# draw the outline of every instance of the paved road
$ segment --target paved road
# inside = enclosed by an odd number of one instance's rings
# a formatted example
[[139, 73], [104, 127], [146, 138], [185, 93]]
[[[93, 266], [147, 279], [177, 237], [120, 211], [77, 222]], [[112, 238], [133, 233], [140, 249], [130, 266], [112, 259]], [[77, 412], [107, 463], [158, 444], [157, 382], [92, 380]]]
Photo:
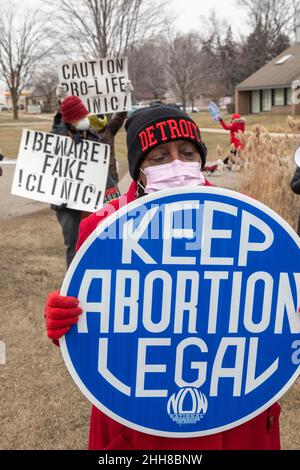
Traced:
[[3, 174], [0, 178], [0, 219], [4, 219], [13, 217], [34, 212], [49, 207], [49, 205], [39, 202], [17, 196], [11, 195], [11, 188], [15, 166], [16, 165], [10, 164], [6, 164], [2, 162], [0, 164], [3, 170]]
[[[201, 132], [216, 134], [229, 134], [229, 131], [223, 129], [215, 128], [204, 128], [200, 127]], [[288, 133], [280, 132], [282, 133], [276, 132], [270, 132], [268, 131], [267, 133], [274, 137], [285, 137], [283, 136], [293, 137], [298, 136], [299, 138], [300, 134], [298, 133], [296, 134], [292, 133]], [[250, 134], [252, 132], [250, 131], [246, 131], [246, 134]]]

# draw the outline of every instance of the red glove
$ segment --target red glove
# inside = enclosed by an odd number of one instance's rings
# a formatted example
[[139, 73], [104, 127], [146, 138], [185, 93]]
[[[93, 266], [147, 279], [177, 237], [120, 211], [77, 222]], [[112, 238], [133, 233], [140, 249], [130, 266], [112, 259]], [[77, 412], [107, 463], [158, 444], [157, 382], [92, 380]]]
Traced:
[[68, 296], [62, 296], [58, 290], [49, 294], [45, 307], [45, 314], [47, 334], [50, 339], [56, 341], [69, 331], [70, 327], [78, 322], [80, 313], [82, 315], [82, 310], [79, 306], [79, 301], [77, 298]]

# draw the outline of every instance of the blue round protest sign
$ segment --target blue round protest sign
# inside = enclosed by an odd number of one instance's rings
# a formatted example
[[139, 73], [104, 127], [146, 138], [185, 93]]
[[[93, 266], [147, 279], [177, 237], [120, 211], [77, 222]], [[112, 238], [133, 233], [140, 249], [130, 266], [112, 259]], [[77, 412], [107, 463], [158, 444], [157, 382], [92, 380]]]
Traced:
[[83, 312], [79, 321], [60, 342], [65, 362], [78, 387], [93, 404], [113, 419], [136, 430], [150, 434], [169, 437], [193, 437], [207, 435], [230, 429], [251, 419], [266, 409], [284, 394], [299, 375], [300, 353], [300, 315], [296, 312], [300, 302], [300, 239], [287, 223], [268, 207], [244, 195], [220, 188], [198, 187], [163, 191], [138, 199], [107, 217], [88, 238], [78, 252], [64, 280], [61, 294], [79, 297]]

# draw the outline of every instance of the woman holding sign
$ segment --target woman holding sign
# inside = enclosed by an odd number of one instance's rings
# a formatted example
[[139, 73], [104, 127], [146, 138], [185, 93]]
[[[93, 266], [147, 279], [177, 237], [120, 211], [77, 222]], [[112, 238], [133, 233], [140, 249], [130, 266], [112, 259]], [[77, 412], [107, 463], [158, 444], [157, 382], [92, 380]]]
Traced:
[[230, 150], [230, 154], [225, 158], [224, 163], [228, 165], [229, 159], [233, 163], [235, 163], [235, 159], [239, 156], [241, 151], [244, 147], [244, 145], [239, 138], [239, 134], [243, 134], [245, 131], [245, 119], [240, 116], [240, 114], [233, 114], [232, 117], [231, 122], [228, 126], [220, 115], [219, 121], [224, 129], [230, 131], [230, 140], [232, 148]]
[[119, 177], [117, 171], [117, 162], [115, 154], [115, 146], [114, 141], [115, 137], [122, 127], [127, 117], [127, 112], [122, 112], [118, 113], [115, 113], [109, 121], [108, 117], [105, 115], [88, 115], [90, 126], [97, 134], [99, 138], [100, 142], [106, 144], [110, 146], [110, 159], [109, 174], [115, 182], [119, 182]]
[[[77, 249], [81, 246], [96, 227], [112, 212], [136, 199], [163, 189], [198, 185], [211, 186], [202, 173], [206, 159], [206, 148], [201, 139], [199, 128], [187, 114], [172, 106], [161, 105], [136, 111], [126, 123], [129, 170], [133, 180], [128, 193], [89, 217], [81, 223]], [[89, 449], [122, 450], [193, 450], [280, 449], [279, 428], [279, 418], [280, 408], [278, 404], [274, 404], [270, 408], [246, 423], [227, 431], [203, 437], [183, 438], [160, 437], [136, 431], [111, 419], [93, 405], [90, 428]], [[45, 312], [48, 337], [56, 342], [77, 322], [82, 311], [77, 298], [62, 296], [56, 291], [49, 295], [46, 305]]]

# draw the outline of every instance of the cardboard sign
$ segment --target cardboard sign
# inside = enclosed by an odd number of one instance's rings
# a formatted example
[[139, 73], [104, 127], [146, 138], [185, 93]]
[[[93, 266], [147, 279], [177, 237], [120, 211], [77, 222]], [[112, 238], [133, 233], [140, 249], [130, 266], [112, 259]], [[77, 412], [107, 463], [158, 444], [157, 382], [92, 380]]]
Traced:
[[28, 105], [27, 108], [27, 113], [30, 114], [41, 114], [41, 105], [39, 104], [35, 105], [31, 104], [33, 105]]
[[12, 194], [56, 205], [66, 204], [70, 208], [89, 212], [93, 212], [102, 207], [106, 186], [109, 163], [110, 149], [108, 145], [90, 141], [84, 140], [77, 144], [72, 139], [68, 137], [24, 129], [22, 136], [12, 187]]
[[83, 311], [79, 321], [60, 342], [64, 358], [71, 375], [81, 390], [92, 403], [114, 420], [145, 433], [169, 437], [194, 437], [212, 434], [238, 426], [259, 414], [280, 398], [299, 376], [300, 360], [300, 316], [297, 310], [300, 304], [300, 239], [287, 223], [266, 206], [244, 195], [220, 188], [198, 187], [168, 190], [140, 198], [110, 215], [87, 239], [77, 254], [63, 282], [62, 293], [78, 297]]
[[209, 112], [214, 122], [219, 123], [221, 117], [221, 113], [219, 107], [215, 104], [217, 103], [211, 102], [209, 105]]
[[127, 111], [131, 108], [131, 95], [126, 86], [129, 79], [128, 74], [128, 60], [125, 56], [120, 58], [110, 58], [76, 62], [66, 62], [60, 65], [58, 73], [61, 86], [63, 86], [68, 96], [71, 95], [79, 96], [86, 106], [91, 114], [104, 114]]

